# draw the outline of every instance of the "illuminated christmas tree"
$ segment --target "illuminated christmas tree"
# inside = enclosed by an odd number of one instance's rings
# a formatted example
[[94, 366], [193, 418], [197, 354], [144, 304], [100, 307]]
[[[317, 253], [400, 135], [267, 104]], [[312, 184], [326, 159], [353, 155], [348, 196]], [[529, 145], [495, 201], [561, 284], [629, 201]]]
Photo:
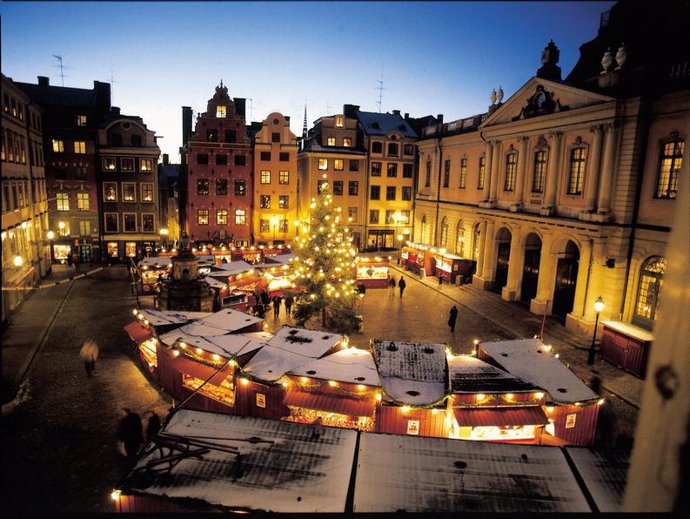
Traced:
[[311, 200], [309, 222], [303, 222], [300, 235], [295, 239], [292, 262], [294, 269], [292, 281], [297, 290], [295, 318], [298, 325], [302, 326], [313, 317], [320, 315], [322, 327], [341, 333], [349, 333], [359, 328], [359, 320], [355, 311], [355, 305], [359, 297], [356, 284], [356, 253], [349, 230], [341, 215], [342, 208], [334, 207], [329, 185], [326, 180], [320, 180], [320, 196]]

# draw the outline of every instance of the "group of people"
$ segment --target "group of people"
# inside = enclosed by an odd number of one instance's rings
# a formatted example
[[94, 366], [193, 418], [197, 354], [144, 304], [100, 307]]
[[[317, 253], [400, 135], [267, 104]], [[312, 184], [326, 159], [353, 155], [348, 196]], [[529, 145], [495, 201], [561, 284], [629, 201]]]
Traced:
[[279, 295], [276, 295], [271, 298], [267, 291], [262, 291], [258, 294], [255, 292], [253, 293], [254, 305], [248, 305], [248, 310], [251, 310], [253, 314], [260, 318], [264, 318], [268, 310], [272, 305], [273, 311], [274, 319], [279, 319], [281, 305], [284, 301], [285, 307], [286, 317], [290, 318], [292, 314], [292, 308], [294, 304], [294, 296], [289, 292], [283, 297]]
[[161, 428], [161, 420], [158, 414], [152, 410], [147, 413], [149, 415], [145, 432], [144, 430], [142, 420], [140, 415], [128, 408], [123, 408], [124, 416], [120, 421], [117, 433], [117, 439], [123, 445], [125, 460], [128, 468], [133, 467], [136, 461], [136, 457], [143, 444], [152, 441], [158, 433]]
[[398, 282], [396, 283], [395, 277], [391, 276], [389, 280], [389, 286], [391, 290], [391, 294], [394, 293], [395, 288], [397, 284], [397, 285], [399, 289], [400, 298], [404, 297], [403, 296], [404, 291], [406, 287], [406, 283], [403, 277], [404, 276], [401, 276]]

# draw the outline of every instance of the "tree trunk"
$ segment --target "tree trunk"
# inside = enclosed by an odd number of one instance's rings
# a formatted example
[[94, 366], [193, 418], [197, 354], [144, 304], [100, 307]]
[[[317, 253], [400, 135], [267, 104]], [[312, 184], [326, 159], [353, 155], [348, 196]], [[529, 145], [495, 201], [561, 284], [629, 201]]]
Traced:
[[327, 312], [325, 307], [323, 308], [322, 309], [322, 324], [325, 328], [326, 325], [326, 322]]

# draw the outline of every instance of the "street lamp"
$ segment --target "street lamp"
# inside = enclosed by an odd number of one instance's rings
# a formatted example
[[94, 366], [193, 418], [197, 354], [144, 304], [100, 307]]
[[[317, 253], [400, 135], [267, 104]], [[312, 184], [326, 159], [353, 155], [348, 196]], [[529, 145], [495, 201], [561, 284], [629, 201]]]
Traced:
[[14, 266], [18, 268], [22, 266], [24, 262], [23, 256], [17, 255], [15, 257], [14, 255], [13, 262]]
[[275, 247], [276, 234], [276, 230], [279, 222], [277, 217], [273, 217], [271, 220], [271, 224], [273, 228], [273, 240], [274, 244], [273, 244]]
[[589, 351], [588, 360], [588, 365], [593, 365], [595, 356], [595, 345], [598, 323], [600, 314], [603, 310], [605, 305], [603, 300], [601, 296], [594, 302], [594, 307], [596, 314], [595, 322], [592, 341]]

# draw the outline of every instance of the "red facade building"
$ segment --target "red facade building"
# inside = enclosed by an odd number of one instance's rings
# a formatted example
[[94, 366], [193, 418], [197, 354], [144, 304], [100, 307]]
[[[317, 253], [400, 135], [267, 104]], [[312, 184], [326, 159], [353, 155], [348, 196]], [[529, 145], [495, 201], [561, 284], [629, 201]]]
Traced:
[[195, 128], [183, 149], [183, 162], [186, 166], [185, 177], [185, 216], [184, 227], [192, 241], [197, 244], [223, 244], [248, 245], [251, 239], [252, 217], [251, 213], [253, 188], [252, 171], [253, 164], [250, 139], [247, 134], [245, 119], [245, 98], [231, 99], [228, 94], [228, 88], [221, 83], [207, 105], [207, 111], [198, 115]]

